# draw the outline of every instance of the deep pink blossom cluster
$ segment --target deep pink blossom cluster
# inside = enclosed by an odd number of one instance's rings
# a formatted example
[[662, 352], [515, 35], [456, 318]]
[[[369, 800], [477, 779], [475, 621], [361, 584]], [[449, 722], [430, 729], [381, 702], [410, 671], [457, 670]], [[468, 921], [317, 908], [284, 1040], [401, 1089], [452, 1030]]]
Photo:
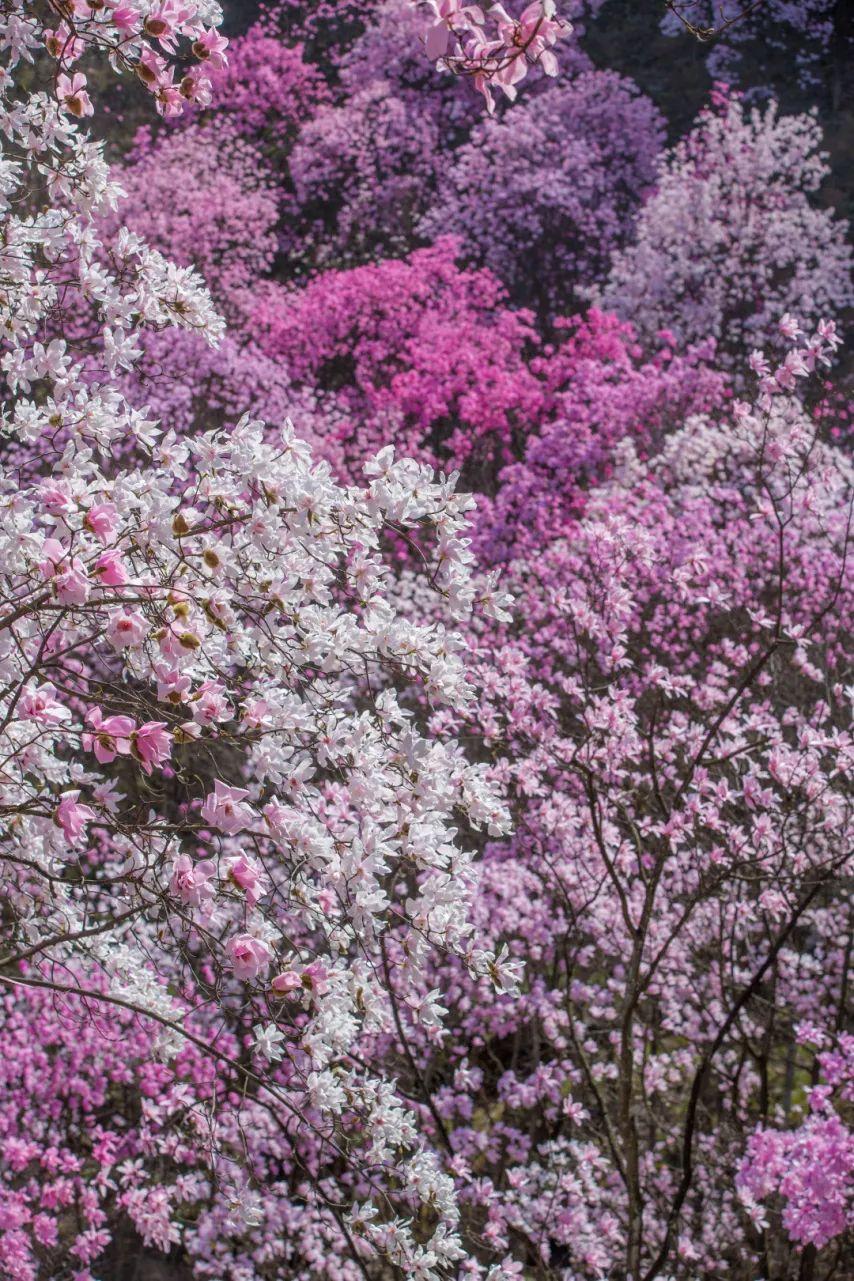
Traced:
[[[720, 87], [687, 135], [664, 150], [666, 121], [630, 80], [591, 64], [581, 33], [601, 4], [287, 0], [226, 46], [213, 0], [0, 0], [0, 988], [0, 1281], [96, 1281], [154, 1272], [199, 1281], [757, 1281], [831, 1281], [846, 1274], [852, 1223], [851, 850], [851, 403], [838, 370], [852, 264], [841, 220], [815, 200], [827, 169], [814, 116], [785, 116]], [[110, 166], [87, 125], [110, 71], [150, 89], [159, 113]]]
[[487, 270], [464, 270], [455, 263], [458, 241], [444, 239], [401, 260], [390, 259], [348, 271], [328, 271], [298, 291], [272, 287], [260, 298], [252, 318], [256, 343], [273, 359], [280, 362], [297, 389], [313, 388], [332, 397], [337, 408], [329, 420], [323, 451], [350, 472], [365, 456], [391, 438], [408, 454], [454, 467], [481, 467], [484, 477], [513, 455], [513, 443], [540, 412], [541, 390], [526, 357], [536, 349], [537, 337], [528, 314], [509, 309], [501, 283]]
[[0, 1006], [0, 1101], [0, 1272], [15, 1281], [37, 1281], [70, 1265], [78, 1276], [89, 1275], [89, 1267], [109, 1249], [120, 1250], [122, 1234], [167, 1254], [178, 1237], [177, 1214], [208, 1195], [210, 1176], [205, 1153], [206, 1111], [215, 1100], [226, 1110], [229, 1105], [212, 1065], [189, 1044], [166, 1065], [151, 1056], [152, 1028], [132, 1013], [70, 996], [33, 990], [12, 994], [5, 991]]
[[[789, 1236], [798, 1243], [819, 1249], [848, 1230], [854, 1213], [854, 1134], [836, 1109], [854, 1102], [854, 1038], [842, 1033], [835, 1048], [822, 1050], [817, 1060], [822, 1080], [808, 1091], [808, 1115], [799, 1127], [789, 1130], [759, 1129], [750, 1139], [738, 1176], [739, 1194], [757, 1222], [765, 1224], [768, 1204], [773, 1198], [782, 1204], [782, 1221]], [[815, 1041], [825, 1046], [830, 1038], [817, 1029], [800, 1026], [798, 1041]]]

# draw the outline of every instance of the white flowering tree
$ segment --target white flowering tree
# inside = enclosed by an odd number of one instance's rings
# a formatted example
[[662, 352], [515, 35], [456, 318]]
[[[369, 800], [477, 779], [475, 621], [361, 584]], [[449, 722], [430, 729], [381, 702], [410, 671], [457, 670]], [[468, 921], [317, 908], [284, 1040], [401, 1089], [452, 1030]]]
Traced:
[[[348, 1244], [359, 1238], [411, 1276], [433, 1277], [458, 1255], [452, 1185], [420, 1143], [417, 1119], [357, 1049], [390, 1028], [408, 981], [435, 948], [460, 956], [472, 972], [511, 988], [513, 970], [477, 948], [468, 921], [473, 830], [505, 831], [502, 807], [454, 742], [426, 736], [398, 692], [415, 684], [435, 705], [465, 700], [466, 680], [454, 631], [399, 616], [388, 601], [386, 550], [407, 541], [450, 625], [473, 609], [502, 614], [492, 582], [474, 581], [462, 531], [469, 500], [454, 494], [454, 483], [385, 450], [366, 467], [362, 486], [340, 487], [286, 424], [269, 427], [244, 418], [226, 432], [177, 437], [126, 403], [110, 381], [138, 361], [143, 327], [195, 329], [215, 345], [223, 329], [200, 279], [124, 230], [102, 244], [95, 227], [119, 197], [102, 152], [78, 122], [94, 110], [84, 69], [96, 55], [147, 86], [165, 115], [211, 94], [207, 70], [225, 57], [216, 4], [1, 0], [2, 114], [0, 289], [3, 379], [0, 564], [0, 984], [13, 993], [33, 988], [84, 1001], [94, 1019], [107, 1010], [142, 1016], [152, 1031], [152, 1054], [170, 1057], [189, 1044], [316, 1159], [302, 1195], [330, 1207]], [[443, 1008], [414, 985], [408, 1018], [438, 1030]], [[233, 1176], [237, 1212], [252, 1220], [251, 1170]], [[215, 1157], [217, 1118], [207, 1117], [205, 1136]], [[338, 1173], [320, 1187], [319, 1169]]]
[[692, 128], [660, 161], [655, 190], [637, 217], [634, 242], [614, 255], [608, 280], [594, 293], [598, 304], [634, 322], [644, 340], [652, 341], [661, 329], [671, 330], [682, 344], [715, 338], [721, 362], [738, 371], [754, 348], [782, 344], [777, 323], [788, 312], [812, 322], [843, 315], [852, 302], [851, 255], [845, 223], [829, 209], [816, 207], [811, 200], [828, 174], [819, 125], [813, 115], [780, 116], [774, 103], [761, 110], [718, 88]]

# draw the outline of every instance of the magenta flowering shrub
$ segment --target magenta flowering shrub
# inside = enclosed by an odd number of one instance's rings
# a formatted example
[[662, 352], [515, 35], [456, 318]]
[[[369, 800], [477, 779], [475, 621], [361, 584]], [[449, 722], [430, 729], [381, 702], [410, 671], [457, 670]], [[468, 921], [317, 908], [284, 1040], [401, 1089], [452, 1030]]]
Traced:
[[516, 303], [533, 308], [543, 320], [576, 306], [581, 287], [591, 285], [606, 274], [611, 254], [626, 242], [642, 199], [654, 181], [658, 154], [663, 142], [662, 120], [656, 108], [631, 83], [611, 72], [591, 71], [557, 82], [546, 92], [525, 101], [504, 117], [481, 122], [444, 172], [434, 206], [421, 225], [426, 237], [450, 232], [459, 235], [472, 261], [489, 267], [500, 278]]
[[292, 142], [299, 128], [318, 106], [326, 102], [329, 93], [320, 70], [304, 61], [302, 46], [288, 46], [277, 35], [274, 23], [268, 18], [257, 23], [230, 44], [227, 64], [213, 75], [214, 98], [210, 110], [217, 121], [227, 118], [243, 138], [262, 146], [266, 155], [279, 158]]
[[814, 323], [823, 316], [836, 316], [852, 305], [851, 258], [844, 225], [830, 210], [817, 208], [810, 198], [828, 173], [820, 148], [820, 130], [812, 115], [780, 117], [773, 103], [764, 109], [748, 109], [736, 96], [718, 91], [689, 134], [665, 155], [658, 170], [656, 190], [638, 216], [633, 243], [615, 256], [607, 284], [595, 293], [598, 304], [632, 321], [643, 338], [651, 339], [659, 328], [670, 327], [683, 344], [715, 337], [722, 359], [731, 365], [742, 363], [751, 349], [776, 339], [778, 322], [787, 311]]
[[90, 1267], [111, 1245], [120, 1252], [123, 1237], [167, 1253], [180, 1238], [175, 1219], [208, 1197], [210, 1182], [206, 1159], [206, 1133], [213, 1104], [227, 1104], [227, 1093], [217, 1081], [213, 1067], [190, 1045], [180, 1045], [168, 1065], [151, 1057], [152, 1029], [144, 1020], [117, 1007], [106, 1011], [96, 1003], [47, 991], [6, 989], [0, 999], [0, 1236], [0, 1272], [15, 1281], [35, 1281], [46, 1275], [92, 1276]]
[[668, 434], [695, 415], [709, 413], [726, 402], [727, 380], [715, 367], [713, 344], [679, 353], [672, 335], [661, 334], [658, 349], [647, 359], [631, 325], [593, 309], [586, 316], [557, 322], [555, 343], [531, 361], [530, 370], [538, 380], [541, 396], [537, 428], [522, 441], [521, 458], [501, 471], [496, 495], [488, 505], [481, 499], [476, 526], [476, 543], [480, 557], [488, 564], [518, 556], [523, 546], [533, 550], [547, 545], [582, 512], [590, 487], [611, 475], [622, 442], [629, 442], [642, 458], [659, 451]]
[[497, 466], [513, 458], [516, 438], [525, 436], [540, 409], [541, 390], [525, 359], [537, 342], [528, 315], [508, 309], [502, 285], [487, 271], [464, 270], [455, 264], [456, 241], [442, 240], [399, 261], [389, 260], [348, 271], [328, 271], [301, 290], [270, 289], [254, 312], [254, 333], [260, 347], [272, 358], [281, 361], [295, 387], [313, 387], [333, 395], [344, 416], [321, 449], [348, 472], [355, 473], [363, 459], [390, 437], [411, 456], [466, 470], [478, 489], [489, 489]]

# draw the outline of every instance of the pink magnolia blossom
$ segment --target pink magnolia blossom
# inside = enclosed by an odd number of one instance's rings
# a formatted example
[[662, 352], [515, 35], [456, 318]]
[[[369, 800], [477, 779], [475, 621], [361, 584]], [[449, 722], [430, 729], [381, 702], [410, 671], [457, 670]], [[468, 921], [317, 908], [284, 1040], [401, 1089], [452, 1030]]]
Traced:
[[555, 76], [559, 67], [552, 46], [572, 32], [571, 24], [558, 16], [554, 0], [534, 0], [515, 18], [500, 4], [492, 4], [485, 13], [479, 6], [462, 3], [458, 0], [424, 0], [428, 11], [425, 41], [427, 55], [446, 69], [460, 75], [471, 76], [477, 89], [483, 94], [490, 113], [494, 110], [492, 87], [499, 87], [511, 101], [516, 95], [516, 85], [525, 78], [530, 67], [540, 62], [546, 75]]
[[58, 702], [55, 687], [48, 682], [38, 686], [28, 686], [23, 692], [19, 701], [20, 712], [23, 717], [41, 722], [48, 725], [57, 725], [67, 720], [70, 714], [67, 708]]
[[79, 558], [70, 556], [67, 549], [56, 539], [50, 538], [45, 540], [43, 548], [44, 559], [38, 564], [43, 577], [51, 580], [53, 589], [60, 603], [67, 605], [83, 605], [88, 601], [91, 587], [85, 567]]
[[213, 879], [215, 874], [215, 867], [211, 860], [204, 859], [195, 861], [187, 854], [179, 854], [173, 864], [169, 890], [185, 904], [191, 906], [204, 906], [210, 901], [214, 893]]
[[304, 988], [316, 999], [326, 994], [330, 990], [329, 977], [329, 972], [325, 964], [319, 961], [314, 961], [304, 968], [301, 979]]
[[62, 485], [54, 485], [49, 482], [40, 489], [40, 496], [45, 506], [56, 512], [67, 513], [73, 509], [73, 502], [67, 488]]
[[213, 28], [209, 28], [202, 33], [192, 45], [192, 53], [201, 61], [206, 62], [212, 67], [221, 68], [226, 65], [225, 51], [229, 43], [228, 39], [222, 35]]
[[221, 682], [213, 681], [207, 681], [200, 684], [189, 700], [193, 717], [200, 725], [210, 725], [231, 719], [232, 710], [225, 696], [226, 692], [225, 687]]
[[87, 91], [87, 77], [81, 73], [75, 73], [71, 76], [64, 74], [58, 75], [56, 88], [58, 97], [68, 112], [79, 118], [92, 115], [95, 110]]
[[97, 760], [102, 764], [111, 762], [116, 756], [129, 754], [131, 750], [131, 736], [135, 729], [135, 722], [131, 717], [120, 715], [104, 717], [99, 707], [94, 707], [87, 712], [86, 720], [91, 732], [85, 732], [82, 737], [82, 743], [84, 750], [93, 752]]
[[254, 810], [243, 801], [250, 794], [246, 790], [226, 785], [218, 780], [214, 780], [214, 792], [207, 796], [200, 811], [202, 819], [213, 827], [232, 836], [252, 825], [255, 819]]
[[192, 687], [192, 682], [190, 676], [164, 663], [157, 663], [155, 667], [157, 682], [157, 699], [177, 705], [185, 701]]
[[84, 522], [87, 528], [99, 538], [102, 543], [106, 543], [117, 532], [120, 523], [118, 513], [113, 503], [106, 502], [93, 504], [87, 511]]
[[226, 952], [235, 975], [240, 980], [251, 981], [269, 966], [273, 958], [273, 953], [268, 944], [252, 936], [244, 934], [231, 938], [226, 946]]
[[155, 39], [165, 48], [171, 52], [175, 50], [175, 39], [176, 33], [184, 16], [176, 0], [162, 0], [150, 9], [143, 21], [143, 29], [147, 35]]
[[128, 572], [119, 553], [115, 551], [109, 551], [103, 553], [94, 563], [93, 572], [99, 579], [104, 586], [113, 587], [124, 586], [129, 580]]
[[63, 794], [53, 816], [54, 823], [61, 828], [66, 840], [73, 844], [84, 834], [87, 824], [96, 817], [95, 812], [89, 806], [79, 803], [78, 799], [80, 795], [79, 790], [72, 790]]
[[149, 47], [145, 47], [141, 53], [137, 67], [137, 74], [139, 78], [146, 87], [155, 92], [161, 89], [169, 87], [171, 83], [169, 68], [164, 58]]
[[149, 632], [149, 625], [144, 616], [138, 611], [119, 611], [110, 616], [106, 634], [110, 644], [117, 650], [137, 646], [142, 642]]
[[202, 65], [190, 69], [180, 82], [180, 94], [188, 102], [198, 107], [204, 107], [209, 106], [213, 98], [211, 82]]
[[131, 749], [134, 756], [140, 763], [144, 772], [150, 775], [153, 769], [162, 765], [169, 757], [171, 750], [172, 736], [164, 722], [148, 722], [138, 726], [131, 737]]
[[271, 709], [268, 701], [262, 698], [255, 698], [247, 701], [243, 708], [241, 718], [243, 724], [252, 729], [260, 729], [271, 724], [270, 713]]
[[433, 17], [425, 30], [425, 47], [428, 58], [435, 60], [444, 57], [448, 50], [452, 33], [461, 33], [485, 22], [483, 11], [478, 5], [465, 4], [463, 0], [428, 0]]
[[272, 991], [281, 996], [287, 996], [294, 992], [302, 990], [302, 978], [300, 973], [294, 970], [288, 970], [277, 975], [271, 980], [270, 985]]
[[114, 6], [111, 4], [110, 20], [123, 35], [130, 35], [136, 32], [141, 25], [141, 16], [140, 11], [130, 6], [119, 3]]
[[[493, 5], [490, 12], [496, 22], [498, 36], [508, 50], [519, 49], [529, 61], [539, 61], [544, 72], [550, 76], [556, 76], [558, 68], [556, 57], [551, 51], [557, 40], [568, 33], [566, 23], [558, 17], [555, 0], [534, 0], [522, 12], [517, 19], [513, 19], [501, 4]], [[515, 83], [520, 77], [519, 72], [514, 69], [510, 83]], [[503, 84], [500, 73], [496, 78], [498, 83]]]
[[245, 895], [248, 906], [253, 908], [258, 902], [265, 888], [266, 878], [260, 867], [243, 853], [226, 863], [227, 876]]
[[85, 47], [84, 42], [76, 37], [66, 22], [61, 22], [58, 27], [48, 32], [45, 37], [45, 47], [53, 58], [62, 58], [64, 65], [68, 66], [80, 56]]

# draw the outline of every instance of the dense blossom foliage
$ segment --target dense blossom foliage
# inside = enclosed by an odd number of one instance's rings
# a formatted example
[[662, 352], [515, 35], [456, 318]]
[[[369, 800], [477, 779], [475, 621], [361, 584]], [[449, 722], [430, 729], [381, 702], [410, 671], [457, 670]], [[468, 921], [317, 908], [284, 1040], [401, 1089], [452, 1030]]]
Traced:
[[213, 80], [215, 95], [210, 110], [218, 120], [224, 115], [230, 116], [241, 137], [263, 146], [275, 159], [293, 139], [300, 126], [328, 96], [326, 84], [318, 70], [304, 61], [302, 48], [288, 46], [276, 37], [275, 28], [268, 21], [260, 22], [230, 44], [227, 65], [214, 73]]
[[[121, 1009], [103, 1009], [79, 998], [32, 990], [22, 998], [4, 991], [0, 1005], [0, 1034], [4, 1050], [0, 1063], [0, 1151], [2, 1155], [0, 1222], [0, 1267], [2, 1275], [23, 1281], [60, 1272], [67, 1257], [79, 1273], [108, 1249], [121, 1248], [121, 1234], [132, 1232], [145, 1243], [166, 1253], [179, 1236], [175, 1210], [204, 1198], [210, 1183], [204, 1140], [204, 1107], [228, 1102], [217, 1083], [215, 1067], [191, 1045], [185, 1044], [167, 1066], [151, 1056], [151, 1032], [143, 1020]], [[193, 1116], [202, 1124], [194, 1133]]]
[[608, 283], [596, 294], [599, 304], [633, 320], [645, 336], [668, 325], [684, 343], [715, 337], [723, 357], [738, 362], [751, 347], [771, 342], [780, 318], [788, 311], [811, 320], [838, 315], [854, 301], [851, 286], [851, 253], [844, 224], [829, 210], [814, 207], [809, 200], [827, 174], [817, 124], [811, 116], [780, 117], [773, 103], [764, 109], [748, 108], [733, 94], [718, 92], [691, 132], [661, 160], [655, 191], [637, 218], [634, 243], [615, 256]]
[[276, 228], [278, 213], [277, 197], [257, 149], [220, 123], [216, 129], [194, 125], [180, 131], [172, 131], [153, 146], [143, 137], [121, 173], [125, 196], [114, 217], [114, 223], [167, 248], [170, 258], [181, 265], [197, 268], [221, 306], [269, 270], [277, 250]]
[[487, 119], [475, 129], [469, 141], [458, 149], [443, 177], [433, 207], [422, 225], [427, 236], [449, 231], [461, 235], [476, 258], [503, 279], [515, 301], [548, 317], [578, 302], [578, 290], [602, 278], [613, 252], [625, 242], [642, 197], [653, 182], [657, 157], [663, 141], [662, 121], [654, 106], [629, 83], [612, 73], [591, 70], [567, 81], [558, 81], [546, 92], [521, 104], [501, 119]]
[[[759, 1224], [767, 1225], [765, 1202], [776, 1196], [782, 1200], [782, 1220], [787, 1232], [794, 1241], [820, 1249], [837, 1236], [844, 1234], [854, 1212], [854, 1133], [841, 1118], [835, 1105], [851, 1104], [854, 1096], [854, 1037], [842, 1034], [835, 1049], [825, 1049], [817, 1056], [822, 1082], [809, 1091], [809, 1113], [804, 1123], [794, 1130], [759, 1130], [751, 1138], [738, 1175], [739, 1195]], [[815, 1041], [826, 1047], [829, 1039], [817, 1029], [807, 1026], [797, 1028], [799, 1041]]]
[[405, 253], [434, 194], [441, 161], [439, 123], [424, 114], [416, 98], [395, 96], [388, 82], [375, 78], [353, 93], [343, 105], [323, 107], [302, 130], [288, 161], [293, 194], [285, 210], [284, 248], [294, 265], [303, 262], [322, 267], [350, 265], [381, 255]]
[[[854, 1211], [854, 1042], [850, 1034], [852, 478], [849, 393], [835, 378], [852, 283], [843, 223], [815, 200], [826, 169], [815, 117], [781, 115], [719, 87], [689, 133], [663, 153], [666, 121], [629, 79], [593, 65], [581, 38], [599, 0], [482, 6], [458, 0], [286, 1], [229, 44], [213, 0], [0, 0], [0, 380], [0, 1278], [27, 1281], [259, 1281], [757, 1281], [829, 1281], [844, 1274]], [[821, 9], [772, 3], [779, 31]], [[725, 30], [718, 49], [745, 49], [761, 24]], [[152, 95], [156, 112], [141, 131], [135, 84]], [[111, 170], [89, 116], [122, 161]], [[709, 6], [672, 4], [701, 26]]]
[[393, 438], [404, 452], [431, 462], [482, 467], [488, 477], [498, 463], [512, 459], [511, 443], [536, 416], [541, 400], [541, 390], [526, 361], [526, 351], [537, 342], [528, 315], [508, 309], [501, 283], [487, 270], [463, 270], [453, 261], [458, 242], [447, 238], [402, 260], [390, 260], [348, 271], [329, 271], [298, 292], [271, 287], [257, 306], [253, 319], [259, 345], [272, 357], [281, 361], [295, 385], [332, 393], [345, 418], [332, 417], [324, 449], [332, 460], [351, 470], [386, 440]]
[[[491, 1186], [480, 1200], [498, 1246], [524, 1232], [531, 1255], [583, 1275], [643, 1275], [679, 1258], [678, 1276], [714, 1274], [783, 1250], [780, 1238], [761, 1244], [745, 1229], [727, 1172], [740, 1157], [738, 1136], [774, 1111], [786, 1123], [794, 1101], [771, 1102], [775, 1079], [798, 1080], [811, 1055], [792, 1047], [791, 1020], [812, 1018], [828, 1037], [844, 1012], [847, 998], [846, 905], [837, 876], [850, 856], [850, 806], [844, 781], [851, 757], [850, 710], [844, 688], [844, 628], [853, 608], [846, 573], [851, 470], [844, 457], [818, 446], [801, 404], [779, 396], [764, 410], [737, 405], [732, 417], [694, 418], [645, 464], [627, 437], [611, 480], [590, 492], [580, 521], [553, 521], [508, 569], [518, 611], [513, 625], [481, 636], [487, 695], [474, 721], [515, 795], [516, 835], [488, 850], [480, 922], [486, 937], [511, 938], [511, 952], [525, 960], [526, 985], [521, 1003], [494, 1003], [460, 979], [450, 1007], [468, 1012], [460, 1040], [491, 1118], [488, 1147], [458, 1097], [444, 1114], [458, 1150]], [[793, 1240], [826, 1243], [843, 1229], [844, 1213], [798, 1193], [803, 1219]], [[826, 1143], [836, 1143], [834, 1204], [845, 1204], [847, 1133], [828, 1100]], [[757, 1202], [777, 1189], [757, 1154], [754, 1175], [742, 1184]], [[490, 1047], [515, 1046], [490, 1105]], [[437, 1070], [425, 1052], [424, 1079]], [[519, 1182], [503, 1183], [510, 1164]]]
[[519, 458], [503, 468], [493, 502], [480, 501], [476, 529], [478, 552], [486, 563], [502, 562], [525, 545], [533, 550], [566, 528], [568, 519], [581, 513], [590, 485], [611, 475], [622, 444], [628, 441], [643, 458], [659, 448], [671, 428], [696, 414], [708, 413], [727, 401], [727, 379], [710, 364], [714, 345], [677, 352], [671, 335], [664, 334], [654, 355], [647, 360], [631, 326], [592, 308], [586, 317], [560, 322], [554, 343], [531, 361], [531, 369], [538, 381], [541, 396], [537, 432], [523, 440]]

